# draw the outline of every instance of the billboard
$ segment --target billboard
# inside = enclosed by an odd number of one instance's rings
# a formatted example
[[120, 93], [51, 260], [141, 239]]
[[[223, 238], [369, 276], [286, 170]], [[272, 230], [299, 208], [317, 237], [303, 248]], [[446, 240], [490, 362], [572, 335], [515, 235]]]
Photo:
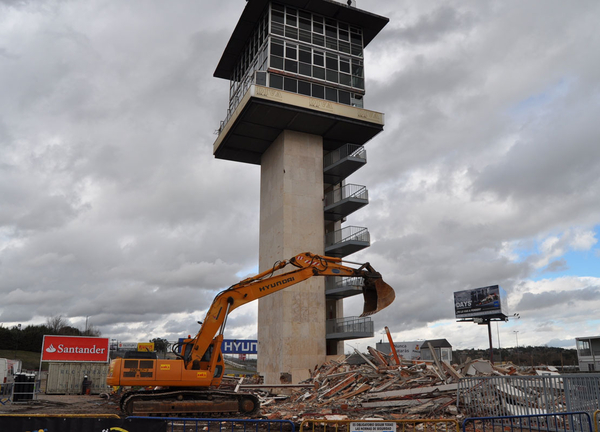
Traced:
[[257, 354], [257, 340], [238, 340], [224, 339], [222, 343], [221, 350], [223, 354]]
[[138, 342], [119, 342], [117, 347], [119, 351], [120, 350], [137, 350], [138, 348]]
[[41, 361], [51, 362], [55, 361], [60, 362], [108, 362], [109, 356], [109, 338], [69, 336], [55, 336], [45, 335], [43, 340], [42, 355]]
[[506, 293], [502, 288], [497, 285], [477, 288], [456, 292], [454, 292], [455, 315], [457, 319], [470, 318], [490, 318], [505, 319], [508, 313], [507, 306], [507, 298]]
[[115, 344], [114, 339], [111, 345], [111, 349], [130, 351], [149, 352], [155, 352], [155, 342], [119, 342]]
[[416, 360], [420, 359], [420, 348], [421, 342], [400, 342], [398, 343], [394, 342], [394, 346], [396, 350], [396, 353], [404, 359], [411, 360]]
[[[394, 346], [399, 357], [401, 357], [406, 360], [419, 360], [421, 355], [420, 349], [422, 342], [420, 341], [411, 341], [409, 342], [394, 342]], [[376, 344], [376, 349], [387, 354], [391, 354], [391, 348], [389, 343], [380, 342]]]
[[152, 342], [148, 342], [150, 343], [138, 343], [137, 346], [137, 351], [142, 352], [154, 352], [155, 350], [155, 344]]

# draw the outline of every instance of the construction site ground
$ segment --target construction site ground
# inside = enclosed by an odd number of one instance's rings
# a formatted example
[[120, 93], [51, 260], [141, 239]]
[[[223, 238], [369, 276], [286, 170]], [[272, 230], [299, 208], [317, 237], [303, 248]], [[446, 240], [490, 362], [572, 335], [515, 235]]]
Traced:
[[35, 399], [30, 401], [17, 403], [7, 403], [4, 405], [0, 405], [0, 414], [45, 414], [49, 415], [56, 414], [114, 414], [121, 415], [118, 404], [114, 401], [98, 395], [47, 395], [42, 393], [37, 395]]
[[[261, 406], [260, 413], [254, 418], [274, 420], [288, 420], [298, 423], [305, 419], [350, 420], [378, 419], [383, 420], [447, 419], [461, 421], [463, 417], [457, 406], [457, 395], [458, 381], [464, 377], [522, 375], [536, 375], [536, 370], [520, 371], [512, 364], [497, 367], [486, 360], [470, 360], [460, 365], [452, 365], [448, 362], [437, 360], [431, 363], [419, 363], [394, 361], [389, 356], [369, 347], [369, 354], [363, 354], [357, 351], [353, 355], [340, 357], [337, 361], [330, 361], [311, 371], [311, 378], [298, 385], [283, 383], [272, 387], [255, 380], [241, 377], [224, 380], [221, 390], [253, 393], [260, 401]], [[15, 403], [5, 402], [0, 407], [0, 414], [115, 414], [123, 416], [119, 408], [119, 394], [85, 395], [52, 395], [38, 393], [32, 401]]]
[[[114, 414], [124, 416], [119, 408], [118, 400], [113, 398], [109, 399], [96, 395], [47, 395], [42, 393], [37, 395], [35, 400], [17, 403], [8, 403], [0, 406], [0, 414], [40, 414], [44, 415], [69, 414], [86, 414], [97, 415]], [[300, 421], [305, 418], [356, 419], [366, 418], [397, 419], [405, 417], [392, 412], [388, 415], [354, 407], [338, 407], [330, 408], [326, 406], [321, 406], [316, 409], [306, 411], [306, 406], [302, 403], [296, 410], [288, 406], [280, 406], [280, 410], [268, 406], [264, 408], [258, 418], [278, 419]], [[446, 413], [443, 418], [453, 418], [455, 417]]]

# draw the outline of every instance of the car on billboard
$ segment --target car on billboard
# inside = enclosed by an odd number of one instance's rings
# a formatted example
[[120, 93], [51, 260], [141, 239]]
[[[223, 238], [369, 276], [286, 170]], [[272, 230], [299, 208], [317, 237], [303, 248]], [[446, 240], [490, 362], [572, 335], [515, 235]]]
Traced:
[[484, 287], [456, 292], [454, 292], [455, 312], [456, 318], [474, 318], [478, 317], [499, 318], [501, 319], [506, 317], [506, 294], [504, 290], [497, 285]]

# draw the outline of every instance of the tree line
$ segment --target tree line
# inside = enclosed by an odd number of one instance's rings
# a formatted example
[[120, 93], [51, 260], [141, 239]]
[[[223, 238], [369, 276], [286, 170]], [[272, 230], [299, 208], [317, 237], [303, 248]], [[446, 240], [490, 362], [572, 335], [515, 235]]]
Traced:
[[[555, 347], [541, 346], [524, 346], [517, 348], [511, 348], [493, 349], [493, 359], [495, 363], [504, 362], [510, 362], [515, 365], [528, 366], [532, 366], [547, 365], [556, 367], [578, 365], [577, 353], [576, 349], [567, 349]], [[490, 353], [489, 349], [476, 349], [453, 350], [453, 362], [458, 363], [463, 363], [469, 359], [490, 359]]]
[[86, 329], [82, 330], [75, 327], [70, 324], [69, 320], [59, 315], [47, 319], [45, 324], [39, 325], [29, 325], [25, 327], [15, 326], [8, 328], [0, 324], [0, 349], [7, 350], [18, 350], [36, 352], [41, 352], [44, 335], [86, 336], [100, 336], [100, 331], [96, 328], [91, 326]]

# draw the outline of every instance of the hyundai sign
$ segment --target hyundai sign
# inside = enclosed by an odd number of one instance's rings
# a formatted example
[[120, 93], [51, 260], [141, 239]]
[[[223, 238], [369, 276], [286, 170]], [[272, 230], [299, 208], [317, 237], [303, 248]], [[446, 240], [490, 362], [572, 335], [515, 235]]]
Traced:
[[222, 343], [221, 350], [223, 354], [257, 354], [257, 340], [238, 340], [224, 339]]
[[45, 335], [43, 340], [42, 355], [42, 361], [51, 362], [108, 362], [109, 356], [109, 338], [87, 337], [61, 336], [53, 336]]
[[508, 313], [507, 306], [507, 296], [505, 291], [497, 285], [490, 286], [455, 292], [454, 293], [455, 313], [456, 319], [473, 318], [486, 318], [505, 319]]

